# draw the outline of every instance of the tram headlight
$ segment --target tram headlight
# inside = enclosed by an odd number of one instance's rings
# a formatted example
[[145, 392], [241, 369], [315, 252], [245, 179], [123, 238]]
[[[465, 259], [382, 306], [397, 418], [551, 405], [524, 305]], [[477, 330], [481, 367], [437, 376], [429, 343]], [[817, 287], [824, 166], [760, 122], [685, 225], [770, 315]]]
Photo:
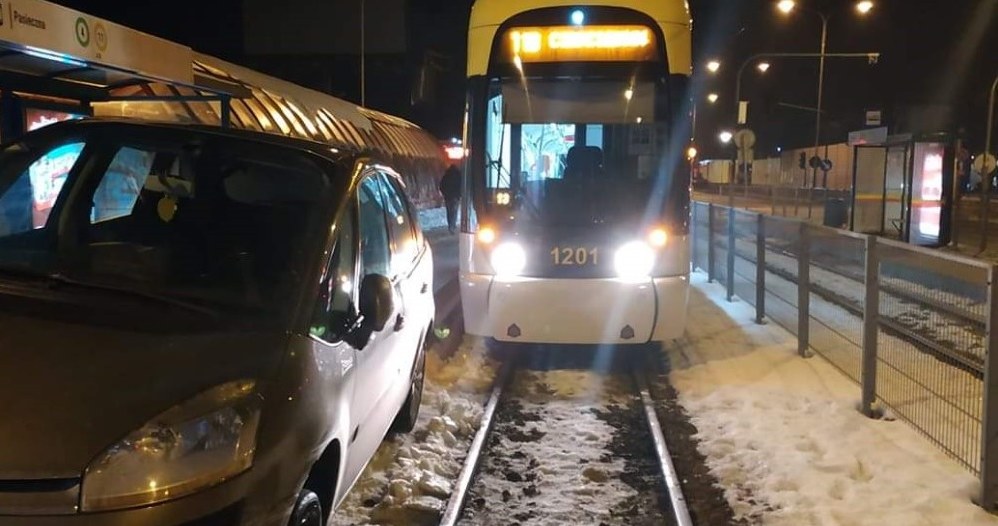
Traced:
[[521, 273], [526, 265], [526, 253], [522, 247], [518, 243], [512, 242], [504, 242], [499, 245], [492, 251], [491, 258], [492, 267], [498, 276], [515, 276]]
[[655, 264], [655, 251], [646, 243], [642, 241], [635, 241], [624, 244], [616, 252], [614, 260], [616, 273], [620, 278], [630, 280], [638, 280], [648, 278]]

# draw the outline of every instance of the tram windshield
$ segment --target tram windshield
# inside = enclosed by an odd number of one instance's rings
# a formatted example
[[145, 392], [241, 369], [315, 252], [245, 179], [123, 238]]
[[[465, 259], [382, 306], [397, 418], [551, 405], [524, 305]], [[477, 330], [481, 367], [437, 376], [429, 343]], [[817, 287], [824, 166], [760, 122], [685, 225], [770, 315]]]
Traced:
[[663, 163], [667, 125], [656, 120], [657, 85], [652, 82], [577, 79], [531, 80], [517, 78], [495, 83], [487, 106], [486, 163], [487, 189], [494, 205], [511, 207], [517, 221], [547, 225], [578, 225], [607, 222], [622, 222], [642, 215], [656, 186], [671, 186], [659, 176], [665, 172]]

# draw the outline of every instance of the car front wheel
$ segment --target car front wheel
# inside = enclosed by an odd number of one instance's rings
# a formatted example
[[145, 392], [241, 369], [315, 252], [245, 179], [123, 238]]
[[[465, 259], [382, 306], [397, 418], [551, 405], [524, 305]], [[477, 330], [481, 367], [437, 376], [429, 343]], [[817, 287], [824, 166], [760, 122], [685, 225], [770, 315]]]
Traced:
[[294, 508], [289, 521], [289, 526], [322, 526], [322, 509], [320, 501], [317, 495], [312, 491], [307, 489], [303, 489], [296, 500]]
[[425, 376], [425, 369], [426, 343], [424, 338], [416, 358], [411, 380], [409, 394], [405, 402], [399, 411], [392, 425], [392, 431], [396, 433], [408, 433], [414, 428], [418, 417], [421, 401]]

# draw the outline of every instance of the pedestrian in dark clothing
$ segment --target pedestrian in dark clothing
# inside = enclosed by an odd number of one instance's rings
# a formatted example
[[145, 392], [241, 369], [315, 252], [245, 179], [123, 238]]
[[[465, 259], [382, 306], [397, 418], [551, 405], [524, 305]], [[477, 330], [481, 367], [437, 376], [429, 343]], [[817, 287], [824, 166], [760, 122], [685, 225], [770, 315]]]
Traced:
[[457, 217], [457, 210], [460, 199], [461, 189], [461, 174], [458, 168], [452, 164], [446, 170], [439, 184], [439, 189], [444, 198], [446, 209], [449, 232], [454, 233], [456, 229]]

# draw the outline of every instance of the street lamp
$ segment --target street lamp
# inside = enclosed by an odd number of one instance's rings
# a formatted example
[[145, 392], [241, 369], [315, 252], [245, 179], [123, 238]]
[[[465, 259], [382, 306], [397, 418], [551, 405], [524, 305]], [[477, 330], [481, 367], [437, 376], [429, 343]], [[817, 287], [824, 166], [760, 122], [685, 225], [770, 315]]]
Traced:
[[[817, 95], [815, 141], [814, 140], [815, 156], [818, 156], [821, 134], [821, 124], [823, 97], [823, 87], [828, 31], [828, 26], [829, 16], [820, 11], [812, 9], [805, 9], [821, 17], [822, 24], [819, 63], [818, 93]], [[798, 6], [794, 0], [781, 0], [776, 5], [779, 10], [785, 14], [789, 14]], [[873, 2], [869, 0], [864, 0], [856, 3], [856, 8], [859, 13], [864, 15], [870, 12], [874, 6]], [[815, 170], [815, 178], [816, 180], [817, 170]], [[814, 187], [815, 180], [812, 184]]]
[[770, 64], [767, 62], [762, 62], [757, 65], [758, 70], [762, 73], [766, 73], [770, 67]]
[[729, 131], [725, 130], [720, 133], [718, 137], [721, 142], [725, 144], [730, 143], [733, 138], [733, 133]]
[[709, 72], [714, 73], [718, 72], [719, 70], [721, 65], [719, 61], [716, 60], [712, 60], [707, 63], [707, 68]]
[[716, 103], [719, 99], [719, 95], [716, 93], [711, 93], [707, 95], [707, 100], [712, 104]]

